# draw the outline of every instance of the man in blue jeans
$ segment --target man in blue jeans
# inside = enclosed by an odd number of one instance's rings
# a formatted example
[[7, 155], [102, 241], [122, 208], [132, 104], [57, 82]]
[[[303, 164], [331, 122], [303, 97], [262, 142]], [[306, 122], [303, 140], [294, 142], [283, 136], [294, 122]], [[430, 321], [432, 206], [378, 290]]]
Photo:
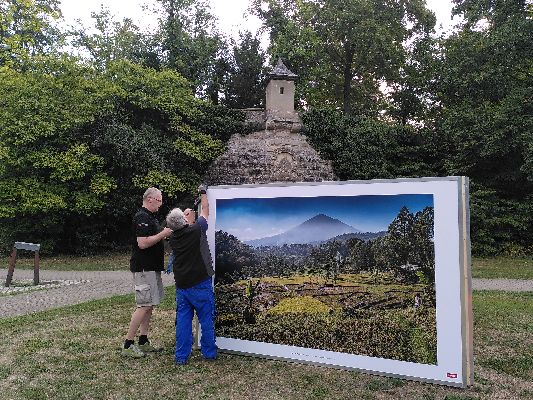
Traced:
[[215, 313], [215, 302], [212, 282], [213, 270], [211, 257], [207, 243], [206, 236], [208, 225], [209, 208], [205, 186], [201, 185], [199, 191], [201, 198], [201, 210], [199, 219], [194, 223], [194, 211], [190, 209], [183, 211], [178, 208], [171, 210], [166, 219], [167, 226], [174, 231], [169, 240], [170, 247], [173, 251], [173, 267], [176, 289], [176, 359], [176, 363], [182, 365], [186, 364], [192, 350], [193, 339], [192, 332], [192, 322], [194, 310], [196, 311], [201, 327], [201, 351], [205, 359], [214, 360], [217, 356], [217, 350], [215, 339], [214, 319]]

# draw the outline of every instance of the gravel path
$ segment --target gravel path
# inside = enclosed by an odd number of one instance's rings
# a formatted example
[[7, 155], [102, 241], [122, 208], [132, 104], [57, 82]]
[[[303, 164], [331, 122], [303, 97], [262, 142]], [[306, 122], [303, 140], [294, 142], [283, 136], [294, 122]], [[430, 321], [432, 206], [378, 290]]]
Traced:
[[513, 291], [520, 292], [529, 291], [533, 291], [533, 280], [502, 279], [487, 279], [473, 278], [473, 290], [492, 290]]
[[[101, 271], [97, 272], [79, 271], [63, 271], [41, 270], [40, 275], [40, 280], [43, 284], [47, 281], [57, 286], [38, 290], [33, 290], [23, 293], [8, 295], [0, 295], [0, 318], [11, 316], [17, 316], [59, 307], [86, 302], [92, 300], [99, 299], [116, 295], [132, 293], [133, 289], [132, 277], [130, 271]], [[533, 291], [533, 280], [493, 279], [473, 279], [473, 290]], [[14, 281], [33, 280], [33, 274], [32, 270], [15, 270]], [[173, 285], [173, 276], [163, 274], [163, 281], [165, 286]], [[4, 285], [7, 273], [5, 269], [0, 276], [0, 286]]]
[[[96, 272], [80, 271], [62, 271], [40, 270], [40, 282], [53, 281], [59, 281], [82, 282], [78, 284], [72, 284], [54, 288], [30, 291], [26, 293], [0, 296], [0, 318], [10, 316], [17, 316], [59, 307], [86, 302], [92, 300], [123, 294], [133, 293], [133, 282], [131, 272], [127, 271], [100, 271]], [[33, 270], [15, 270], [13, 281], [33, 279]], [[163, 274], [163, 282], [166, 287], [173, 284], [173, 275]], [[4, 271], [0, 276], [3, 287], [8, 271]]]

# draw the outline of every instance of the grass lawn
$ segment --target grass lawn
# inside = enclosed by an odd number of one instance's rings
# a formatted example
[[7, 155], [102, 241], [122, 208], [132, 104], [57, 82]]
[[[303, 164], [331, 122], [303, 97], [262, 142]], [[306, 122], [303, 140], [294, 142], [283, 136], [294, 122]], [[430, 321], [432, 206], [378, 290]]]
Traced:
[[[40, 269], [49, 270], [72, 271], [102, 271], [125, 270], [129, 270], [130, 253], [117, 253], [115, 254], [110, 254], [86, 256], [67, 256], [63, 255], [54, 257], [40, 257]], [[28, 252], [20, 251], [17, 257], [15, 269], [34, 269], [34, 260], [33, 255], [28, 259]], [[9, 262], [9, 255], [1, 258], [2, 267], [7, 269]]]
[[[71, 256], [41, 257], [40, 264], [40, 269], [55, 270], [97, 271], [126, 270], [129, 268], [130, 253], [117, 253], [92, 256]], [[521, 258], [508, 258], [501, 257], [497, 258], [473, 258], [472, 276], [475, 278], [498, 278], [521, 279], [533, 279], [533, 259]], [[28, 258], [26, 252], [20, 252], [16, 264], [16, 269], [33, 269], [33, 257]], [[4, 255], [0, 260], [1, 264], [0, 268], [7, 268], [9, 260], [9, 255]]]
[[443, 399], [449, 400], [484, 399], [533, 399], [533, 294], [478, 291], [474, 293], [475, 386], [465, 390], [346, 371], [257, 358], [223, 354], [217, 362], [204, 362], [196, 352], [188, 365], [176, 368], [173, 363], [174, 318], [173, 290], [169, 287], [165, 301], [154, 313], [152, 328], [154, 337], [167, 348], [162, 354], [153, 354], [139, 360], [121, 358], [119, 352], [132, 310], [133, 296], [120, 296], [21, 317], [0, 319], [0, 329], [3, 339], [0, 343], [0, 398], [5, 399], [283, 399]]
[[509, 258], [500, 257], [496, 258], [491, 258], [487, 259], [483, 258], [473, 258], [473, 263], [472, 276], [475, 278], [486, 278], [490, 279], [497, 278], [520, 279], [533, 279], [533, 259], [529, 258]]

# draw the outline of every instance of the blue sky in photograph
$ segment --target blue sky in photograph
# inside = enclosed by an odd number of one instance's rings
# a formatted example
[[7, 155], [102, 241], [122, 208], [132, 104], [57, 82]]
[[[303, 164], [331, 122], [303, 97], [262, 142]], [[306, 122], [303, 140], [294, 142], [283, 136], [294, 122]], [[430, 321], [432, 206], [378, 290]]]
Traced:
[[387, 230], [388, 226], [397, 215], [401, 208], [405, 205], [412, 214], [422, 210], [428, 206], [433, 206], [433, 195], [427, 194], [405, 194], [401, 195], [371, 195], [349, 196], [298, 197], [262, 198], [222, 199], [216, 200], [216, 230], [223, 230], [235, 236], [241, 240], [249, 240], [271, 236], [282, 233], [319, 214], [323, 214], [341, 221], [363, 232], [375, 232]]

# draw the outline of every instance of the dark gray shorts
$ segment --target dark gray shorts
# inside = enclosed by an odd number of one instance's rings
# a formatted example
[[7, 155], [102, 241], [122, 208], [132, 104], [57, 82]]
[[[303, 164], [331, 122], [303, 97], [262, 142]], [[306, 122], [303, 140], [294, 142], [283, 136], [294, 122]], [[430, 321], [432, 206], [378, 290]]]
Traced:
[[164, 295], [164, 290], [162, 282], [161, 272], [151, 271], [145, 271], [143, 272], [134, 272], [133, 275], [135, 291], [135, 298], [137, 307], [150, 306], [159, 305]]

